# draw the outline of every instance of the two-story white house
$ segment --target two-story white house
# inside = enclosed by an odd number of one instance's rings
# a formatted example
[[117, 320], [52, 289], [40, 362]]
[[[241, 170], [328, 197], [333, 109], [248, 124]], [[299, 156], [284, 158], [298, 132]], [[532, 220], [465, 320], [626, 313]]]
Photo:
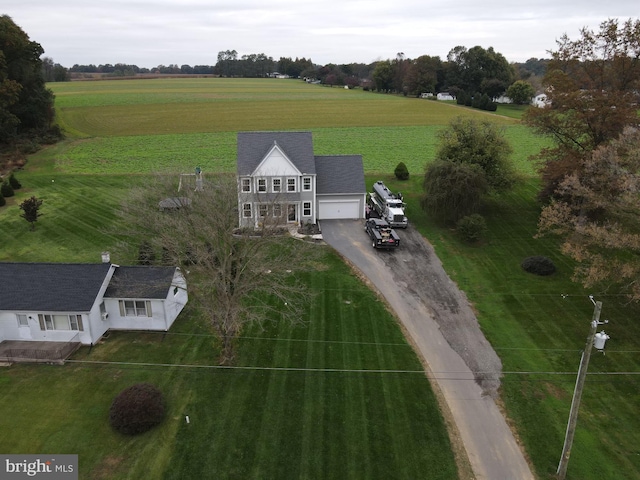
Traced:
[[237, 139], [237, 165], [239, 225], [245, 227], [254, 227], [269, 219], [284, 223], [315, 223], [319, 220], [330, 219], [354, 219], [365, 218], [366, 192], [362, 159], [361, 155], [316, 156], [313, 151], [312, 132], [239, 132]]

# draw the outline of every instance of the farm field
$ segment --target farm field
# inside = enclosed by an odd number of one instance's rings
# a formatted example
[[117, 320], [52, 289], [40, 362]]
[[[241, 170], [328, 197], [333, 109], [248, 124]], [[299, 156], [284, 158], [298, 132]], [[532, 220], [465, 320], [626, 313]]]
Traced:
[[[449, 104], [277, 80], [166, 80], [54, 83], [59, 122], [71, 133], [65, 142], [35, 154], [18, 177], [25, 187], [0, 210], [0, 261], [98, 261], [101, 250], [119, 251], [124, 265], [136, 256], [114, 232], [117, 208], [131, 186], [144, 181], [152, 172], [192, 171], [197, 164], [208, 175], [235, 170], [236, 130], [312, 130], [316, 154], [363, 154], [368, 186], [380, 178], [406, 196], [409, 218], [434, 246], [446, 269], [474, 304], [482, 329], [502, 359], [504, 372], [501, 400], [540, 480], [553, 477], [561, 451], [575, 377], [593, 309], [588, 293], [603, 301], [603, 318], [609, 319], [607, 354], [592, 356], [567, 479], [640, 479], [639, 363], [640, 310], [609, 291], [586, 291], [570, 281], [572, 264], [561, 255], [553, 238], [535, 238], [537, 216], [535, 167], [526, 159], [547, 143], [517, 122], [518, 112], [499, 117]], [[424, 478], [423, 472], [434, 470], [433, 478], [455, 478], [452, 455], [426, 379], [418, 374], [388, 375], [239, 371], [229, 372], [73, 364], [63, 367], [15, 367], [0, 370], [0, 414], [0, 431], [26, 431], [43, 439], [41, 447], [63, 444], [83, 453], [80, 466], [94, 478], [137, 478], [135, 474], [150, 471], [155, 477], [178, 478], [191, 460], [191, 478], [205, 478], [217, 464], [231, 478], [265, 478], [290, 470], [295, 478], [377, 478]], [[385, 310], [331, 253], [327, 253], [328, 270], [315, 271], [312, 277], [319, 294], [306, 328], [268, 324], [265, 331], [250, 332], [241, 343], [241, 365], [328, 367], [340, 369], [380, 368], [412, 371], [420, 368]], [[461, 244], [453, 231], [433, 223], [419, 208], [421, 173], [435, 152], [437, 132], [459, 113], [498, 121], [514, 149], [514, 160], [521, 179], [514, 191], [491, 198], [484, 211], [490, 230], [481, 246]], [[81, 351], [77, 359], [114, 359], [132, 361], [207, 363], [213, 342], [191, 314], [177, 323], [175, 333], [186, 333], [188, 341], [135, 334], [116, 335], [91, 352]], [[101, 417], [118, 390], [141, 378], [166, 387], [171, 420], [141, 438], [116, 438]], [[16, 203], [30, 194], [42, 198], [44, 215], [33, 233], [18, 215]], [[553, 277], [529, 276], [518, 266], [525, 256], [540, 254], [553, 258], [559, 270]], [[33, 412], [47, 409], [49, 396], [61, 405], [36, 426], [29, 425]], [[389, 176], [399, 161], [407, 163], [411, 181], [399, 183]], [[286, 446], [281, 452], [264, 440], [271, 434]], [[17, 447], [10, 438], [0, 436], [0, 451]], [[181, 420], [184, 413], [207, 419], [185, 425]], [[77, 372], [80, 384], [64, 373], [68, 369]], [[431, 451], [437, 452], [440, 463], [432, 465]], [[194, 464], [204, 458], [201, 471]]]
[[445, 103], [312, 85], [303, 82], [272, 79], [257, 80], [207, 79], [172, 79], [167, 80], [84, 82], [57, 83], [50, 86], [55, 91], [58, 122], [74, 136], [67, 141], [38, 153], [33, 160], [44, 160], [51, 169], [68, 173], [124, 173], [147, 174], [152, 172], [181, 169], [191, 172], [197, 164], [206, 172], [235, 172], [236, 132], [254, 130], [311, 130], [314, 134], [314, 147], [317, 154], [362, 154], [367, 172], [389, 172], [402, 160], [413, 173], [421, 172], [434, 153], [437, 132], [454, 116], [461, 114], [490, 119], [505, 127], [505, 135], [516, 145], [515, 160], [524, 173], [532, 175], [534, 168], [527, 158], [545, 145], [543, 140], [530, 134], [517, 120]]

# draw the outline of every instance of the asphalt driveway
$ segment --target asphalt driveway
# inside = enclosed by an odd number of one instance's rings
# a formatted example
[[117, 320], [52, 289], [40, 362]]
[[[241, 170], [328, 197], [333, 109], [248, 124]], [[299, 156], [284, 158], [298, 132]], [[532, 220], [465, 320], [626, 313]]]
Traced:
[[447, 275], [430, 244], [411, 226], [405, 230], [397, 229], [402, 243], [397, 250], [381, 251], [372, 248], [362, 220], [334, 220], [321, 222], [323, 239], [358, 269], [385, 298], [403, 325], [411, 341], [427, 364], [429, 376], [435, 379], [449, 408], [477, 480], [528, 480], [534, 478], [514, 437], [494, 400], [500, 383], [501, 362], [479, 328], [477, 320], [464, 294]]

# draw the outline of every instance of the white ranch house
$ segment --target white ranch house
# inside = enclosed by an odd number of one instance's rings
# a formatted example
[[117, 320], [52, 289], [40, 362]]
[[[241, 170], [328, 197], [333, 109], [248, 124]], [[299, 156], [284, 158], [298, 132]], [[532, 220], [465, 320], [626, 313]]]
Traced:
[[0, 347], [11, 342], [46, 342], [91, 345], [96, 343], [110, 330], [135, 330], [168, 331], [188, 300], [186, 282], [180, 270], [174, 267], [138, 266], [119, 266], [108, 262], [93, 264], [7, 263], [0, 264]]

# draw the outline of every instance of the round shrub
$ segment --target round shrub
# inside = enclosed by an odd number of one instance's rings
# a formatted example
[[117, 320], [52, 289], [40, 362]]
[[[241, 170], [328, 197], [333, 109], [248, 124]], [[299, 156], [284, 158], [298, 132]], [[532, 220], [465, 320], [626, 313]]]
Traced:
[[556, 272], [556, 267], [551, 259], [544, 256], [533, 256], [525, 258], [522, 262], [521, 266], [524, 270], [530, 273], [542, 276], [547, 276], [552, 274]]
[[9, 178], [9, 183], [11, 187], [15, 190], [17, 190], [21, 188], [22, 186], [13, 173], [12, 173]]
[[164, 417], [164, 401], [162, 392], [152, 385], [148, 383], [140, 383], [127, 388], [120, 393], [114, 400], [110, 408], [109, 417], [111, 426], [119, 432], [128, 435], [136, 435], [147, 431], [162, 421]]
[[479, 214], [471, 214], [460, 219], [456, 225], [458, 234], [467, 242], [474, 242], [478, 241], [486, 230], [486, 222], [483, 216]]
[[4, 197], [6, 198], [14, 196], [14, 190], [8, 182], [4, 182], [0, 187], [0, 194]]
[[400, 162], [396, 167], [394, 171], [394, 173], [395, 177], [399, 180], [408, 180], [409, 176], [408, 168], [404, 162]]

